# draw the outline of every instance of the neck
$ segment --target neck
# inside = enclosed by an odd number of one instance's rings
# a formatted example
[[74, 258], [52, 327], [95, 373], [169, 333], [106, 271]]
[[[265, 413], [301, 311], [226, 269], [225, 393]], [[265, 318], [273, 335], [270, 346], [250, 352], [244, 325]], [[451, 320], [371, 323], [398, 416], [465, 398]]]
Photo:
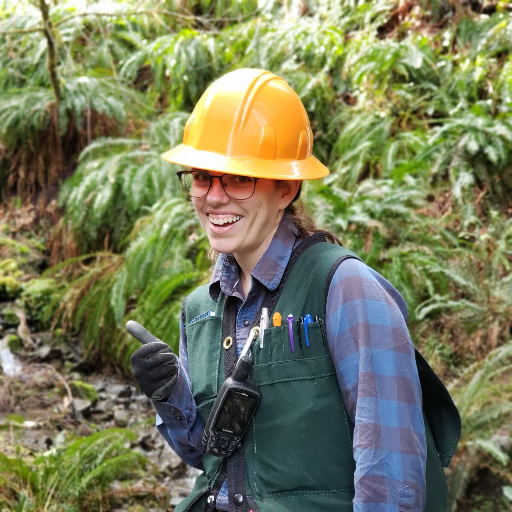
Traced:
[[251, 274], [254, 268], [265, 252], [268, 248], [281, 221], [283, 215], [281, 215], [274, 228], [270, 232], [261, 245], [256, 249], [246, 253], [234, 253], [235, 258], [240, 267], [241, 271], [240, 279], [245, 299], [250, 291], [252, 279]]

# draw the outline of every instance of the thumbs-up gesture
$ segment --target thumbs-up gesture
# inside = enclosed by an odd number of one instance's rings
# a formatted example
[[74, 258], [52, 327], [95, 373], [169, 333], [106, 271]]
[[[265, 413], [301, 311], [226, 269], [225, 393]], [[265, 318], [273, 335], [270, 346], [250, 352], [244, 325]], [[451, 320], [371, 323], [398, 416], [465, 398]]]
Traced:
[[134, 321], [129, 321], [126, 325], [127, 331], [144, 345], [134, 352], [131, 358], [133, 373], [142, 391], [150, 398], [157, 401], [166, 401], [174, 390], [178, 373], [178, 359], [169, 346], [154, 336], [142, 326]]

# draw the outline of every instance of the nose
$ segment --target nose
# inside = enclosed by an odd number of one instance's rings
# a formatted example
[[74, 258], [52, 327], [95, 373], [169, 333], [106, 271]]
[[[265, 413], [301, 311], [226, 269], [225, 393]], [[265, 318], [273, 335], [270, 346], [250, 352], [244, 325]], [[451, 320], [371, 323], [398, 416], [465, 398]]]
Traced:
[[217, 204], [227, 204], [230, 200], [229, 196], [226, 193], [222, 185], [220, 177], [212, 176], [212, 182], [211, 187], [206, 197], [207, 202], [212, 205]]

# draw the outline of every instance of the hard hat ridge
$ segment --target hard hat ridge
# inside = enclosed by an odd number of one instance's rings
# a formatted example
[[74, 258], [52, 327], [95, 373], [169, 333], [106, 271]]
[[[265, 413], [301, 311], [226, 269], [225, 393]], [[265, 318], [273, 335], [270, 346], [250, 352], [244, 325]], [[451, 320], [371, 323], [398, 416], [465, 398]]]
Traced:
[[239, 69], [223, 76], [209, 86], [197, 104], [185, 127], [183, 143], [162, 155], [165, 160], [189, 167], [271, 179], [313, 179], [325, 176], [330, 171], [312, 155], [313, 137], [307, 114], [298, 96], [284, 80], [268, 71], [257, 69]]

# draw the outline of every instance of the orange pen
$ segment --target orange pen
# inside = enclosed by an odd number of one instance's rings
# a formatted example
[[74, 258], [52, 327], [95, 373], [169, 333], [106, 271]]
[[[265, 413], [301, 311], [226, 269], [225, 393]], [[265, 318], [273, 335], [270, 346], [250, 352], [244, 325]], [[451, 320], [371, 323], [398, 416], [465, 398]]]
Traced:
[[273, 325], [274, 327], [281, 326], [282, 324], [282, 318], [280, 313], [279, 312], [275, 312], [273, 316]]

